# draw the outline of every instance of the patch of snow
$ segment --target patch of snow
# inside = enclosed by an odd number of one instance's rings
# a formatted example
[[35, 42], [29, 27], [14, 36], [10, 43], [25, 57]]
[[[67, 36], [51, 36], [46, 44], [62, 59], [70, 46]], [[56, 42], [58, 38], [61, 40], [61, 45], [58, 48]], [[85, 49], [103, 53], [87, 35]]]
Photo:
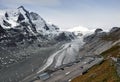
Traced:
[[14, 27], [18, 25], [19, 25], [16, 21], [12, 20], [9, 20], [8, 23], [9, 23], [13, 26], [10, 27]]
[[68, 31], [73, 32], [77, 32], [78, 31], [82, 33], [84, 35], [88, 33], [93, 33], [95, 29], [93, 29], [91, 30], [85, 27], [81, 26], [76, 26], [78, 27], [74, 27], [67, 30]]
[[0, 10], [0, 16], [3, 16], [5, 12], [4, 10]]
[[43, 22], [41, 19], [37, 19], [39, 20], [32, 20], [32, 21], [36, 26], [37, 31], [42, 32], [40, 31], [44, 32], [46, 30], [42, 28], [45, 26], [44, 20]]

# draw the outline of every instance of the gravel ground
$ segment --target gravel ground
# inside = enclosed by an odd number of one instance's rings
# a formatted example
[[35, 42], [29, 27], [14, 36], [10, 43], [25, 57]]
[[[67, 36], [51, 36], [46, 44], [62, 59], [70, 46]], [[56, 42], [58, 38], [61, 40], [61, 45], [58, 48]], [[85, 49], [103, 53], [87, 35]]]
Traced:
[[57, 45], [45, 48], [40, 48], [40, 50], [35, 53], [31, 56], [30, 56], [26, 59], [25, 60], [12, 65], [8, 67], [6, 67], [1, 70], [0, 71], [0, 82], [18, 82], [34, 72], [36, 70], [42, 66], [46, 61], [48, 57], [52, 54], [59, 48], [60, 44]]

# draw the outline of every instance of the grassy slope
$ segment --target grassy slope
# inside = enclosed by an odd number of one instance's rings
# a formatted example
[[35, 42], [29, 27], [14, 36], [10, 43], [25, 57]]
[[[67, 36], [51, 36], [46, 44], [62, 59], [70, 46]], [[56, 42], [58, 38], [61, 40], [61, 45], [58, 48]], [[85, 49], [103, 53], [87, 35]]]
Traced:
[[103, 55], [105, 59], [101, 64], [93, 66], [86, 74], [79, 76], [72, 80], [71, 82], [120, 82], [120, 79], [118, 75], [117, 76], [116, 68], [114, 62], [109, 58], [112, 57], [120, 57], [120, 46], [115, 46], [110, 49], [102, 53], [101, 55]]
[[113, 57], [120, 58], [120, 46], [113, 46], [113, 47], [106, 51], [101, 54], [103, 56], [106, 58], [107, 57]]

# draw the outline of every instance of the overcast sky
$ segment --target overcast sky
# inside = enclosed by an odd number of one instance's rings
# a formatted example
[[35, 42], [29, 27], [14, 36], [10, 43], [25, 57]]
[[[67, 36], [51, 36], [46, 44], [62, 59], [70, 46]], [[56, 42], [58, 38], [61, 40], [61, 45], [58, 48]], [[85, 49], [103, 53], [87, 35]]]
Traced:
[[0, 0], [0, 9], [9, 9], [14, 8], [14, 9], [21, 5], [22, 5], [27, 9], [30, 11], [33, 11], [39, 13], [41, 17], [42, 17], [47, 21], [51, 22], [57, 25], [62, 29], [67, 29], [79, 26], [79, 27], [81, 26], [86, 27], [90, 29], [97, 28], [102, 28], [107, 29], [116, 26], [120, 26], [120, 0]]

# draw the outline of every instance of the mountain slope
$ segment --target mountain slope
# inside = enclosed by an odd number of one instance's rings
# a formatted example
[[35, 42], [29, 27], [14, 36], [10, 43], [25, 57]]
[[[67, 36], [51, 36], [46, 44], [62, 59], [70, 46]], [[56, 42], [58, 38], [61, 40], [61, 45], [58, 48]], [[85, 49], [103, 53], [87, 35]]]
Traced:
[[[23, 6], [21, 6], [16, 9], [12, 10], [7, 10], [4, 14], [4, 15], [0, 17], [0, 54], [1, 52], [0, 57], [1, 58], [0, 61], [1, 61], [0, 66], [1, 68], [17, 62], [22, 61], [22, 60], [28, 58], [26, 57], [34, 54], [38, 54], [40, 48], [43, 47], [48, 47], [52, 45], [54, 45], [60, 42], [63, 42], [70, 41], [75, 38], [75, 36], [74, 34], [70, 32], [60, 31], [58, 27], [56, 25], [45, 23], [47, 22], [36, 13], [27, 11]], [[41, 58], [42, 60], [42, 55]]]
[[115, 63], [111, 60], [109, 59], [110, 60], [106, 60], [99, 65], [97, 65], [93, 66], [90, 70], [86, 71], [88, 72], [86, 73], [85, 74], [78, 77], [72, 80], [71, 82], [120, 82], [120, 77], [117, 75]]
[[82, 47], [87, 50], [85, 50], [85, 51], [81, 49], [80, 53], [84, 51], [84, 55], [102, 55], [104, 57], [104, 61], [101, 64], [97, 65], [94, 66], [90, 69], [84, 74], [73, 79], [71, 82], [120, 82], [120, 71], [119, 73], [120, 68], [120, 64], [119, 60], [120, 56], [120, 28], [118, 27], [114, 27], [108, 32], [103, 32], [103, 30], [101, 29], [97, 29], [94, 34], [88, 36], [84, 38], [84, 41], [87, 43]]

